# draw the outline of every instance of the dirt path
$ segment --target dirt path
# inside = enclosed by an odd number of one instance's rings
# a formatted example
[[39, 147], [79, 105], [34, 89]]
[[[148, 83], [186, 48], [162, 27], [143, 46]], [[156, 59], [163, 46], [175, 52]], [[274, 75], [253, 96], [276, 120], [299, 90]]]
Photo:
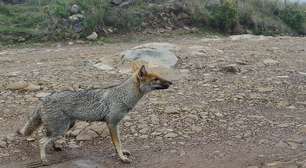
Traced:
[[[92, 66], [93, 62], [105, 62], [116, 66], [120, 60], [118, 53], [124, 50], [143, 43], [155, 41], [169, 42], [178, 45], [181, 50], [177, 52], [179, 59], [177, 69], [188, 74], [175, 82], [175, 86], [166, 91], [153, 93], [145, 97], [122, 123], [122, 139], [124, 146], [132, 152], [134, 161], [130, 164], [121, 164], [115, 155], [109, 136], [100, 136], [89, 141], [77, 141], [72, 137], [67, 137], [58, 142], [65, 150], [49, 156], [57, 160], [67, 160], [49, 167], [53, 168], [74, 167], [88, 168], [95, 167], [143, 167], [164, 168], [168, 167], [189, 168], [297, 168], [306, 167], [306, 62], [306, 38], [281, 37], [267, 38], [253, 37], [249, 39], [234, 40], [229, 38], [215, 39], [208, 39], [203, 37], [182, 36], [164, 39], [156, 38], [140, 42], [135, 40], [113, 44], [95, 45], [80, 44], [43, 47], [0, 50], [0, 134], [2, 138], [0, 142], [0, 167], [21, 167], [23, 163], [38, 159], [37, 134], [27, 141], [13, 137], [12, 133], [23, 124], [27, 115], [34, 107], [38, 100], [37, 95], [65, 89], [74, 89], [104, 86], [120, 82], [128, 76], [123, 74], [99, 70]], [[30, 91], [24, 92], [7, 90], [6, 86], [10, 83], [25, 80], [41, 87], [40, 91]]]

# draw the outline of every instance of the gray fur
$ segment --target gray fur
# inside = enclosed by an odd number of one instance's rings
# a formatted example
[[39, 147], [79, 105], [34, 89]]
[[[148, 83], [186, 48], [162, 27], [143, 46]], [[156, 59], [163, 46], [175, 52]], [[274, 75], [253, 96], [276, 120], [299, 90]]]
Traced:
[[[127, 162], [131, 161], [123, 154], [130, 152], [121, 149], [121, 146], [118, 127], [117, 126], [122, 119], [136, 104], [143, 96], [146, 93], [156, 89], [156, 83], [141, 83], [136, 74], [119, 85], [112, 87], [101, 89], [86, 90], [73, 92], [74, 91], [66, 91], [54, 93], [42, 99], [36, 110], [32, 114], [30, 118], [23, 128], [18, 132], [21, 134], [27, 136], [31, 134], [38, 126], [42, 124], [46, 131], [46, 136], [40, 140], [40, 149], [41, 159], [43, 162], [47, 162], [45, 149], [48, 144], [54, 142], [56, 138], [63, 135], [66, 131], [70, 129], [77, 120], [88, 121], [105, 121], [109, 127], [114, 145], [117, 152], [122, 161]], [[164, 87], [168, 88], [171, 82], [161, 79], [162, 83], [159, 87]]]

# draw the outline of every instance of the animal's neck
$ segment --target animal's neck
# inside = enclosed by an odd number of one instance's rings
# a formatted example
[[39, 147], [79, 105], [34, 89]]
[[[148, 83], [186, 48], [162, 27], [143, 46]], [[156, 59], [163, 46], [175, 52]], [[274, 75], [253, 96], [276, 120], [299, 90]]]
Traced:
[[123, 98], [124, 103], [130, 108], [133, 108], [136, 104], [143, 96], [144, 94], [140, 91], [139, 87], [139, 83], [136, 79], [135, 77], [132, 77], [128, 79], [120, 85], [119, 84], [119, 88], [121, 88], [124, 93], [125, 97], [126, 96], [124, 100]]

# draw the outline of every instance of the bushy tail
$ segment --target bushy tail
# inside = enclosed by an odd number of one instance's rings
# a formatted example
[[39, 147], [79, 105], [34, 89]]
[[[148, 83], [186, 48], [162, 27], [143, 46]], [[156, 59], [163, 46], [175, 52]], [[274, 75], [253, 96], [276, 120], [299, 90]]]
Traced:
[[23, 128], [20, 129], [16, 132], [19, 134], [24, 136], [28, 136], [32, 134], [32, 132], [33, 132], [41, 125], [41, 121], [40, 112], [42, 106], [40, 105], [38, 105], [34, 111], [32, 113], [29, 119]]

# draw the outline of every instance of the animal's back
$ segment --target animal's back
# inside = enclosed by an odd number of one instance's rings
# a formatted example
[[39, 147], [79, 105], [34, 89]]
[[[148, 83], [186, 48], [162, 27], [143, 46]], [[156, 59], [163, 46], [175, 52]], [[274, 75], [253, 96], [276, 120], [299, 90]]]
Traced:
[[43, 104], [43, 108], [41, 116], [42, 118], [47, 120], [53, 116], [60, 117], [64, 116], [69, 118], [73, 120], [86, 120], [91, 121], [102, 120], [107, 114], [109, 110], [109, 102], [107, 98], [106, 99], [107, 93], [107, 89], [93, 89], [95, 90], [71, 91], [66, 91], [54, 93], [42, 99]]

